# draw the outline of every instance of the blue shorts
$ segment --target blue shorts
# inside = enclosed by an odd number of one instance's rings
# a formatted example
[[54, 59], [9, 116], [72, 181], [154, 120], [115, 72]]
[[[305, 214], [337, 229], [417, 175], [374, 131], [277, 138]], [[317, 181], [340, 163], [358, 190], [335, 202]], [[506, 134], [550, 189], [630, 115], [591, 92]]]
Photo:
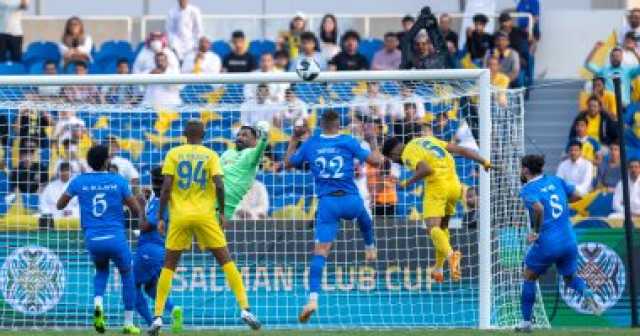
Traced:
[[96, 238], [98, 239], [85, 238], [85, 245], [95, 265], [100, 266], [108, 265], [111, 260], [113, 262], [121, 273], [131, 270], [132, 264], [132, 255], [126, 237], [123, 235], [116, 235], [111, 238], [106, 239]]
[[165, 250], [164, 247], [156, 244], [145, 244], [138, 247], [134, 259], [134, 275], [136, 284], [145, 284], [153, 282], [158, 278], [164, 263]]
[[372, 220], [361, 196], [357, 194], [351, 195], [340, 196], [324, 196], [320, 198], [316, 214], [315, 234], [314, 238], [316, 242], [323, 243], [329, 243], [334, 241], [337, 235], [337, 231], [340, 220], [351, 220], [356, 219], [360, 225], [365, 224], [371, 225]]
[[551, 265], [555, 264], [558, 273], [564, 276], [570, 276], [575, 274], [577, 270], [577, 245], [573, 242], [550, 248], [546, 247], [541, 244], [537, 243], [531, 246], [528, 251], [525, 258], [525, 267], [538, 275], [543, 275]]

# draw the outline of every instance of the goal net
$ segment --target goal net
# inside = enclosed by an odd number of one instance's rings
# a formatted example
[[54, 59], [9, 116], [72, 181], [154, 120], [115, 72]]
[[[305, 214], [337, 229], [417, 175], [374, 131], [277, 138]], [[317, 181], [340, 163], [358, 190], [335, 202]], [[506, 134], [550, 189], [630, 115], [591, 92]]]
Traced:
[[[267, 328], [298, 328], [297, 316], [308, 297], [308, 270], [313, 244], [313, 225], [318, 202], [309, 170], [284, 170], [283, 162], [288, 140], [295, 125], [306, 124], [315, 135], [320, 132], [318, 119], [329, 109], [339, 113], [343, 130], [361, 140], [364, 127], [374, 127], [380, 142], [392, 135], [408, 140], [431, 132], [439, 138], [488, 154], [498, 169], [489, 175], [472, 162], [456, 156], [456, 169], [465, 191], [450, 224], [452, 245], [462, 252], [462, 280], [453, 282], [447, 269], [444, 283], [433, 282], [430, 275], [436, 256], [422, 220], [424, 187], [421, 183], [404, 190], [398, 184], [412, 175], [406, 168], [390, 162], [379, 168], [356, 163], [356, 183], [373, 216], [379, 260], [365, 263], [362, 239], [354, 222], [343, 222], [327, 263], [318, 312], [307, 326], [313, 328], [390, 327], [508, 327], [519, 322], [520, 275], [527, 223], [519, 197], [519, 159], [523, 152], [523, 108], [521, 91], [488, 91], [488, 73], [477, 71], [323, 73], [315, 82], [301, 82], [294, 73], [203, 76], [113, 76], [7, 77], [0, 79], [0, 245], [0, 328], [77, 328], [91, 326], [94, 270], [82, 238], [77, 202], [58, 212], [54, 206], [70, 178], [89, 170], [84, 157], [91, 144], [109, 143], [113, 156], [110, 167], [130, 181], [136, 194], [148, 199], [151, 188], [151, 170], [159, 165], [170, 148], [185, 142], [182, 132], [186, 121], [197, 118], [206, 125], [205, 144], [220, 155], [233, 146], [239, 126], [266, 120], [271, 126], [268, 143], [255, 181], [226, 230], [230, 251], [242, 273], [252, 309]], [[171, 300], [183, 308], [187, 328], [240, 327], [238, 307], [213, 257], [195, 248], [184, 255], [174, 278]], [[119, 275], [113, 268], [105, 300], [107, 320], [116, 326], [122, 315]], [[132, 251], [136, 251], [138, 222], [130, 218], [124, 224]], [[548, 326], [542, 303], [536, 304], [536, 324]]]

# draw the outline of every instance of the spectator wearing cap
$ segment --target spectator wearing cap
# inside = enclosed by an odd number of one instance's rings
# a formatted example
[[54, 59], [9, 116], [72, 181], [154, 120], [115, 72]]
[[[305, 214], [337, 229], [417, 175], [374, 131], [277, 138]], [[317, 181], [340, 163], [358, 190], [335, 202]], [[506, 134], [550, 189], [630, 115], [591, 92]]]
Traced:
[[72, 62], [87, 62], [91, 61], [91, 53], [93, 46], [93, 44], [91, 36], [85, 33], [84, 25], [81, 19], [77, 16], [73, 16], [66, 21], [62, 38], [60, 43], [58, 44], [61, 55], [62, 54], [65, 67]]
[[165, 30], [168, 35], [169, 47], [174, 50], [179, 60], [184, 60], [185, 56], [197, 48], [199, 39], [203, 36], [203, 27], [201, 13], [199, 8], [189, 3], [189, 0], [178, 0], [177, 5], [169, 10], [165, 23]]
[[276, 41], [278, 50], [282, 50], [288, 53], [291, 60], [298, 57], [301, 40], [300, 38], [302, 33], [308, 30], [307, 29], [306, 15], [301, 12], [297, 12], [290, 22], [288, 31], [280, 33]]
[[402, 58], [401, 69], [441, 69], [450, 68], [454, 65], [447, 47], [447, 45], [439, 30], [435, 16], [430, 15], [421, 15], [408, 33], [406, 34], [401, 42]]
[[[270, 82], [272, 83], [268, 83], [270, 96], [268, 97], [268, 101], [272, 103], [280, 103], [284, 101], [285, 97], [285, 90], [289, 88], [289, 83]], [[281, 72], [275, 66], [273, 54], [269, 53], [265, 53], [260, 56], [260, 67], [254, 72], [267, 73]], [[250, 100], [254, 99], [257, 91], [257, 84], [244, 84], [244, 96], [245, 100]]]
[[162, 53], [167, 56], [168, 62], [168, 68], [175, 72], [179, 72], [180, 66], [179, 60], [173, 51], [169, 47], [167, 38], [165, 34], [161, 32], [151, 32], [145, 42], [144, 46], [138, 54], [134, 62], [132, 69], [132, 73], [137, 74], [148, 74], [157, 67], [155, 57], [157, 53]]
[[[23, 31], [22, 24], [21, 22], [23, 13], [27, 10], [29, 4], [29, 0], [5, 0], [0, 2], [0, 62], [12, 61], [13, 62], [20, 62], [22, 57]], [[7, 58], [7, 53], [10, 56]]]
[[593, 164], [582, 156], [582, 143], [576, 140], [575, 141], [570, 142], [568, 148], [568, 158], [561, 162], [558, 167], [556, 175], [567, 183], [575, 186], [577, 194], [583, 196], [591, 192], [594, 175], [594, 168]]
[[401, 51], [398, 50], [399, 42], [396, 34], [392, 32], [387, 32], [384, 36], [384, 44], [383, 48], [375, 53], [371, 65], [371, 70], [398, 70], [402, 59]]
[[[143, 99], [142, 103], [151, 106], [173, 106], [180, 105], [182, 102], [180, 95], [180, 91], [181, 87], [179, 85], [171, 84], [153, 84], [146, 86], [146, 90]], [[158, 53], [155, 57], [156, 67], [149, 74], [177, 74], [180, 72], [169, 66], [168, 57], [163, 53]]]
[[232, 46], [232, 52], [224, 58], [223, 65], [224, 72], [234, 73], [241, 72], [249, 72], [253, 71], [258, 67], [254, 58], [248, 51], [248, 48], [244, 32], [239, 30], [232, 32], [231, 42]]
[[329, 61], [329, 69], [333, 71], [348, 71], [369, 70], [369, 64], [365, 56], [358, 52], [358, 48], [360, 40], [359, 34], [356, 31], [350, 30], [343, 34], [341, 41], [342, 51], [340, 52]]
[[315, 35], [311, 32], [305, 32], [300, 35], [300, 50], [297, 57], [293, 59], [290, 63], [289, 67], [289, 71], [295, 71], [299, 63], [304, 59], [310, 58], [315, 60], [319, 67], [321, 71], [327, 70], [328, 66], [327, 60], [319, 50], [318, 41]]
[[640, 42], [640, 8], [636, 7], [629, 10], [624, 26], [619, 30], [618, 41], [623, 41], [627, 33], [632, 32], [637, 42]]
[[459, 37], [457, 33], [451, 29], [451, 25], [452, 17], [447, 13], [442, 13], [439, 18], [439, 28], [442, 35], [448, 45], [450, 50], [452, 49], [457, 52], [458, 48], [458, 43]]
[[605, 84], [605, 79], [601, 77], [594, 77], [593, 80], [585, 85], [585, 89], [580, 92], [579, 97], [579, 111], [586, 111], [588, 108], [588, 101], [591, 96], [595, 96], [600, 102], [605, 112], [613, 119], [617, 119], [617, 109], [615, 95], [612, 91], [606, 89]]
[[74, 198], [63, 210], [58, 210], [56, 206], [57, 201], [67, 188], [67, 187], [72, 176], [69, 162], [62, 162], [59, 166], [57, 171], [56, 178], [47, 184], [40, 194], [38, 207], [41, 215], [48, 215], [55, 219], [68, 218], [79, 218], [80, 216], [79, 206], [77, 198]]
[[507, 35], [501, 32], [496, 33], [494, 42], [496, 47], [489, 53], [488, 52], [485, 56], [484, 64], [487, 68], [488, 60], [493, 57], [499, 60], [501, 72], [507, 75], [510, 81], [510, 87], [521, 87], [523, 84], [520, 74], [520, 58], [517, 51], [509, 47], [509, 39]]
[[220, 73], [222, 67], [222, 63], [220, 57], [210, 50], [211, 44], [207, 37], [204, 36], [199, 39], [197, 48], [190, 51], [184, 58], [182, 65], [182, 73], [205, 74], [213, 74]]
[[595, 54], [604, 44], [604, 43], [598, 40], [585, 60], [585, 68], [596, 76], [606, 78], [606, 89], [612, 91], [614, 90], [612, 77], [620, 77], [622, 103], [624, 107], [630, 103], [630, 95], [631, 81], [640, 74], [640, 67], [627, 67], [622, 64], [624, 53], [622, 49], [618, 47], [612, 49], [609, 56], [609, 64], [599, 66], [595, 63], [592, 60]]
[[338, 30], [337, 21], [336, 17], [332, 14], [327, 14], [321, 19], [320, 30], [320, 49], [325, 59], [330, 59], [336, 55], [340, 51], [340, 47], [338, 45]]
[[475, 14], [472, 19], [474, 26], [467, 31], [467, 50], [473, 62], [477, 64], [482, 63], [486, 54], [493, 46], [493, 40], [490, 34], [485, 31], [486, 26], [488, 22], [488, 17], [483, 14]]
[[415, 19], [412, 15], [407, 15], [402, 18], [401, 22], [402, 30], [401, 32], [397, 33], [398, 39], [400, 42], [403, 41], [404, 36], [409, 32], [415, 23]]

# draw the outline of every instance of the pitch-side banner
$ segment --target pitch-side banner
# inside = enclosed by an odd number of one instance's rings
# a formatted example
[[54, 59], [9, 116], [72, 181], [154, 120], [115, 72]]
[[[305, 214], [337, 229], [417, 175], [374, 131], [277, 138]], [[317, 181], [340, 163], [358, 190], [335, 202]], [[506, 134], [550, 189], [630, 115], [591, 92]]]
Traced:
[[[477, 326], [477, 236], [463, 229], [452, 232], [453, 244], [463, 250], [463, 278], [461, 282], [434, 284], [430, 278], [430, 267], [434, 262], [434, 252], [423, 227], [417, 223], [378, 221], [376, 229], [379, 260], [371, 263], [364, 261], [363, 245], [357, 225], [345, 222], [327, 264], [327, 270], [322, 282], [323, 292], [320, 297], [320, 310], [311, 322], [310, 327], [335, 326]], [[3, 247], [0, 251], [0, 327], [82, 327], [91, 325], [93, 286], [93, 267], [83, 245], [81, 233], [76, 231], [41, 231], [27, 232], [0, 232]], [[242, 273], [252, 309], [267, 327], [297, 327], [297, 316], [308, 296], [308, 263], [313, 244], [313, 229], [310, 222], [263, 222], [233, 223], [227, 234], [232, 254]], [[173, 282], [172, 301], [184, 308], [185, 325], [195, 327], [227, 327], [240, 326], [239, 311], [234, 297], [225, 283], [223, 272], [210, 255], [195, 250], [184, 254]], [[120, 279], [114, 268], [111, 275], [105, 301], [109, 325], [120, 325], [123, 310], [120, 289]], [[135, 252], [135, 238], [132, 245]]]

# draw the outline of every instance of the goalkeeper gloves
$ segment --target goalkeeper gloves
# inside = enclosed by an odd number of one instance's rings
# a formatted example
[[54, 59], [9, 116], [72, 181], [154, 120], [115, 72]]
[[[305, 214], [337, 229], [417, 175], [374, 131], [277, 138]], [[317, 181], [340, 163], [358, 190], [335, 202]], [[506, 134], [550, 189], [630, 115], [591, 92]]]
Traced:
[[263, 137], [267, 137], [268, 134], [270, 129], [270, 124], [266, 121], [259, 121], [258, 123], [257, 121], [256, 127], [260, 132], [260, 136]]

